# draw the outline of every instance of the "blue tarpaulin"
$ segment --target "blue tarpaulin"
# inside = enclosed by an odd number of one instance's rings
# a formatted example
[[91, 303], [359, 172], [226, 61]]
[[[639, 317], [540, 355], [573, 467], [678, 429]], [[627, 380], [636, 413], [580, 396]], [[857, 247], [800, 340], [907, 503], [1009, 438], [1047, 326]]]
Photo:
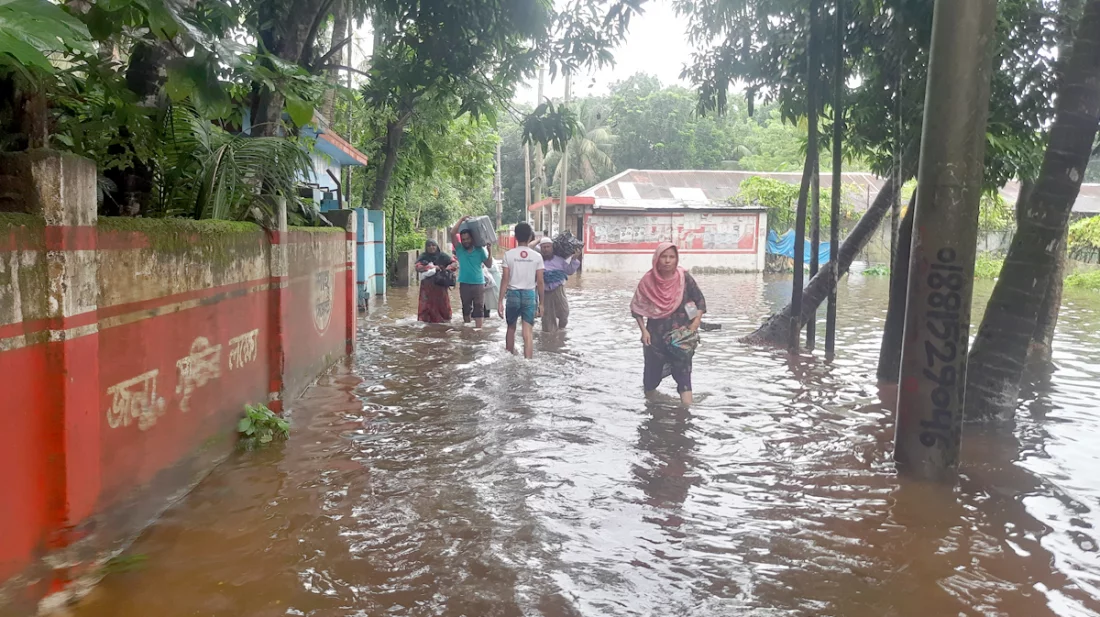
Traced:
[[[773, 254], [780, 255], [794, 259], [794, 251], [795, 235], [792, 228], [781, 237], [773, 230], [769, 232], [766, 250], [768, 254]], [[830, 260], [830, 242], [821, 242], [819, 246], [819, 262], [822, 266]], [[804, 246], [804, 254], [805, 264], [808, 266], [810, 262], [812, 253], [812, 248], [808, 236]]]

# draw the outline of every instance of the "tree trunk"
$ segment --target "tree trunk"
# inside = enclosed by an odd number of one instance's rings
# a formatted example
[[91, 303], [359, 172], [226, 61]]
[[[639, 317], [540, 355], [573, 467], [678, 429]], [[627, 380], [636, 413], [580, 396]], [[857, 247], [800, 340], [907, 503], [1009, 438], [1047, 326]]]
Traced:
[[[327, 11], [333, 0], [297, 0], [292, 4], [288, 15], [272, 15], [268, 17], [276, 22], [272, 29], [261, 33], [261, 38], [266, 46], [279, 58], [288, 62], [302, 64], [304, 57], [312, 47], [311, 37], [316, 35], [316, 23], [324, 16], [319, 14]], [[253, 109], [252, 127], [251, 134], [255, 136], [279, 136], [285, 98], [280, 91], [261, 87]]]
[[[333, 5], [334, 15], [334, 25], [331, 40], [330, 50], [341, 44], [348, 37], [349, 24], [347, 5], [346, 0], [336, 0]], [[321, 115], [331, 124], [336, 121], [333, 115], [339, 74], [339, 69], [328, 69], [326, 79], [327, 88], [324, 95], [321, 111]]]
[[[836, 263], [830, 262], [814, 276], [804, 290], [802, 307], [799, 322], [799, 330], [816, 311], [840, 277], [847, 273], [853, 260], [865, 247], [882, 222], [898, 187], [896, 174], [890, 173], [878, 195], [840, 247]], [[790, 341], [792, 320], [792, 307], [789, 305], [780, 312], [772, 315], [753, 333], [741, 339], [746, 344], [784, 346]], [[835, 279], [832, 271], [839, 266]]]
[[1058, 86], [1054, 121], [1039, 178], [1033, 194], [1020, 213], [1019, 227], [1010, 246], [1002, 274], [995, 287], [971, 353], [967, 384], [967, 416], [972, 419], [1010, 417], [1016, 407], [1029, 347], [1039, 321], [1039, 313], [1055, 270], [1060, 242], [1066, 231], [1072, 206], [1078, 195], [1100, 121], [1100, 0], [1088, 0], [1078, 28], [1078, 34], [1066, 63], [1064, 77]]
[[897, 384], [900, 375], [901, 355], [905, 322], [905, 310], [908, 292], [910, 257], [914, 220], [916, 191], [914, 191], [905, 214], [897, 230], [896, 249], [891, 268], [888, 308], [884, 326], [877, 371], [877, 377], [880, 383]]
[[387, 192], [396, 166], [404, 136], [404, 128], [409, 118], [405, 117], [397, 120], [388, 122], [386, 135], [382, 150], [383, 161], [382, 166], [377, 175], [374, 191], [371, 200], [370, 209], [375, 210], [383, 209]]
[[1059, 316], [1067, 264], [1068, 225], [1060, 239], [1057, 246], [1054, 266], [1043, 301], [1040, 307], [1035, 330], [1028, 350], [1027, 361], [1028, 365], [1040, 368], [1051, 365], [1053, 338]]

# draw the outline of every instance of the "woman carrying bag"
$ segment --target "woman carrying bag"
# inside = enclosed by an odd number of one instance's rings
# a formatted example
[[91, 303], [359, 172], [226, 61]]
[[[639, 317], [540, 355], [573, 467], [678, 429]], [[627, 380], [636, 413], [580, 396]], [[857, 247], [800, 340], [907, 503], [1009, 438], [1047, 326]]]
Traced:
[[693, 354], [699, 341], [698, 330], [706, 308], [705, 299], [694, 278], [678, 265], [678, 250], [671, 242], [659, 244], [652, 259], [652, 269], [644, 275], [638, 285], [631, 303], [631, 312], [641, 332], [644, 358], [643, 386], [647, 395], [655, 391], [664, 378], [671, 375], [677, 384], [677, 390], [684, 405], [690, 405], [693, 401], [691, 378]]
[[420, 274], [420, 289], [418, 311], [418, 321], [429, 323], [446, 323], [451, 321], [452, 315], [449, 293], [450, 287], [454, 286], [454, 260], [447, 254], [441, 251], [437, 243], [427, 239], [424, 252], [420, 256], [416, 264], [416, 269]]

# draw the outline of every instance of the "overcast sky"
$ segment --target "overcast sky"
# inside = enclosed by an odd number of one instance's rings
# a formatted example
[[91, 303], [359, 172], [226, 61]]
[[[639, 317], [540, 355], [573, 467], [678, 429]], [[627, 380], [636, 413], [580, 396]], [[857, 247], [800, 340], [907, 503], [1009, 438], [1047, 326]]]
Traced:
[[[684, 64], [690, 61], [692, 48], [685, 35], [687, 19], [678, 16], [668, 0], [651, 0], [643, 4], [644, 14], [632, 18], [624, 46], [614, 50], [615, 64], [590, 75], [573, 77], [573, 94], [577, 96], [606, 94], [611, 84], [624, 79], [638, 72], [645, 72], [657, 76], [664, 85], [680, 83], [686, 86], [691, 85], [686, 82], [680, 82], [679, 76]], [[518, 92], [518, 102], [535, 105], [537, 83], [532, 83]], [[564, 80], [559, 76], [555, 82], [546, 84], [546, 96], [561, 97], [564, 92]]]
[[[639, 72], [646, 72], [659, 78], [663, 85], [679, 84], [689, 86], [688, 82], [680, 82], [679, 76], [684, 64], [690, 61], [692, 50], [686, 36], [687, 19], [677, 16], [669, 0], [649, 0], [643, 4], [644, 14], [633, 16], [624, 45], [614, 50], [615, 64], [591, 74], [573, 76], [573, 96], [606, 94], [611, 84]], [[372, 38], [369, 21], [358, 28], [353, 40], [355, 63], [359, 63], [370, 54]], [[534, 81], [518, 89], [516, 101], [535, 106], [538, 82]], [[564, 79], [560, 76], [551, 83], [548, 74], [545, 95], [556, 99], [564, 94]], [[356, 75], [353, 80], [357, 83], [363, 79]]]

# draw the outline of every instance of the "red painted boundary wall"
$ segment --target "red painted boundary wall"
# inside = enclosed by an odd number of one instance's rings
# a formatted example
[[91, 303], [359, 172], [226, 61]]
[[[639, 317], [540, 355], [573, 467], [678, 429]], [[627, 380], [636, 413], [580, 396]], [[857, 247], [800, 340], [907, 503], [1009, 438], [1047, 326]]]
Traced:
[[0, 389], [5, 403], [0, 409], [0, 467], [6, 475], [0, 485], [0, 615], [29, 613], [42, 598], [61, 603], [72, 593], [74, 581], [90, 578], [102, 560], [135, 535], [168, 504], [171, 496], [200, 477], [232, 446], [235, 426], [245, 404], [265, 402], [275, 410], [297, 397], [320, 372], [352, 351], [355, 332], [354, 229], [286, 230], [284, 210], [280, 230], [268, 231], [247, 223], [96, 218], [94, 165], [77, 157], [40, 152], [0, 160], [0, 166], [15, 167], [27, 214], [0, 214]]

